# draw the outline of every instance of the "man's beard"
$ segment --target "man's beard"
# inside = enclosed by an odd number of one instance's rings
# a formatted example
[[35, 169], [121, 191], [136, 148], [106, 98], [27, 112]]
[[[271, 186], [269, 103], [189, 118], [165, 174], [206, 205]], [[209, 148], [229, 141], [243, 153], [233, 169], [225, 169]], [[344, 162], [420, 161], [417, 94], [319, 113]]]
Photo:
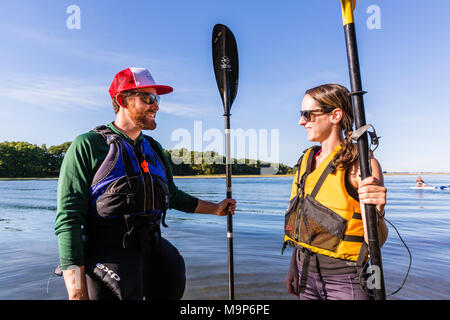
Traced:
[[139, 111], [133, 106], [128, 105], [128, 113], [130, 118], [136, 126], [137, 126], [142, 130], [153, 130], [155, 129], [157, 125], [155, 119], [149, 119], [146, 114], [151, 112]]

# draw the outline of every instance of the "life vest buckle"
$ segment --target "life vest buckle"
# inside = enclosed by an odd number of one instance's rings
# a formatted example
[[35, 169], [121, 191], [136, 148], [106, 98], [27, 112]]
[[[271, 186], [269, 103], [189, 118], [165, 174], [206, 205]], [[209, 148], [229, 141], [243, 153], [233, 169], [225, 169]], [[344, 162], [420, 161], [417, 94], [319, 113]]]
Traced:
[[134, 201], [135, 195], [131, 193], [127, 194], [127, 204], [131, 204], [135, 202]]

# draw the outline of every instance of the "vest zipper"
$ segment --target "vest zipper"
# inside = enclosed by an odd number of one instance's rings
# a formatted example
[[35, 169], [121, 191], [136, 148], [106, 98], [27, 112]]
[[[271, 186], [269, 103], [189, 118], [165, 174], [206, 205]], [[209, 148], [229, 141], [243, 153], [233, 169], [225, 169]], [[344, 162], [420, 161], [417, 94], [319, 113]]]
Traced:
[[[148, 168], [148, 173], [150, 177], [151, 188], [152, 192], [152, 210], [155, 211], [155, 201], [154, 188], [153, 179], [149, 169]], [[144, 161], [146, 161], [145, 156], [145, 154], [142, 147], [142, 143], [140, 147], [141, 149], [142, 155], [144, 159]]]
[[143, 189], [144, 191], [144, 213], [147, 209], [147, 198], [146, 193], [145, 180], [144, 175], [143, 175], [141, 166], [139, 158], [136, 154], [135, 150], [133, 145], [131, 149], [136, 159], [137, 159], [139, 171], [141, 176], [144, 187]]

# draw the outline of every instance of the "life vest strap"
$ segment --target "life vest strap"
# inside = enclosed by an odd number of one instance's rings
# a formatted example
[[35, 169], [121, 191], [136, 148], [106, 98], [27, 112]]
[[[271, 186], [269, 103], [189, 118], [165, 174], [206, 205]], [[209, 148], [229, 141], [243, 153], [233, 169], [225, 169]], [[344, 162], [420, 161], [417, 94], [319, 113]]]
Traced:
[[[300, 174], [301, 164], [303, 160], [304, 155], [301, 156], [297, 164], [299, 172], [297, 176], [297, 183], [296, 181], [297, 189], [297, 197], [300, 193], [300, 189], [303, 193], [304, 185], [307, 176], [311, 173], [312, 163], [314, 156], [315, 152], [321, 147], [315, 145], [311, 150], [309, 156], [307, 160], [307, 164], [306, 169], [300, 180]], [[311, 197], [315, 198], [320, 189], [328, 175], [332, 173], [336, 170], [336, 167], [331, 161], [318, 180], [313, 190], [310, 195]]]
[[322, 173], [314, 187], [313, 191], [311, 192], [310, 196], [314, 198], [316, 197], [319, 191], [328, 175], [332, 173], [336, 170], [336, 166], [331, 161], [327, 166], [325, 170]]
[[300, 252], [301, 249], [304, 252], [304, 255], [302, 267], [301, 276], [300, 280], [299, 293], [305, 293], [307, 284], [309, 266], [310, 264], [310, 259], [313, 254], [310, 250], [307, 249], [302, 247], [303, 248], [297, 250], [297, 260], [299, 260]]
[[363, 243], [364, 241], [364, 237], [362, 236], [348, 235], [344, 235], [343, 240], [343, 241], [352, 242], [358, 242]]
[[362, 283], [362, 275], [364, 271], [365, 273], [365, 267], [367, 266], [368, 260], [368, 245], [364, 240], [363, 242], [356, 263], [357, 272], [360, 280], [359, 283], [360, 288], [363, 290], [367, 287], [367, 283]]
[[364, 241], [363, 241], [358, 257], [357, 261], [356, 262], [357, 268], [361, 268], [362, 269], [367, 260], [368, 252], [368, 244]]
[[128, 215], [124, 215], [124, 216], [128, 231], [123, 235], [123, 248], [126, 248], [133, 244], [137, 244], [143, 252], [154, 252], [159, 255], [161, 249], [160, 247], [161, 243], [161, 239], [160, 220], [161, 215], [143, 215], [132, 217]]
[[[117, 152], [123, 156], [123, 162], [127, 176], [127, 181], [131, 188], [128, 175], [134, 171], [131, 158], [127, 150], [124, 146], [124, 142], [123, 142], [121, 137], [106, 126], [102, 125], [95, 128], [91, 131], [98, 133], [104, 137], [107, 143], [110, 147], [110, 149], [115, 148], [113, 147], [119, 148]], [[97, 183], [103, 179], [95, 179], [92, 184]]]
[[362, 220], [362, 214], [358, 212], [354, 212], [352, 216], [352, 219]]

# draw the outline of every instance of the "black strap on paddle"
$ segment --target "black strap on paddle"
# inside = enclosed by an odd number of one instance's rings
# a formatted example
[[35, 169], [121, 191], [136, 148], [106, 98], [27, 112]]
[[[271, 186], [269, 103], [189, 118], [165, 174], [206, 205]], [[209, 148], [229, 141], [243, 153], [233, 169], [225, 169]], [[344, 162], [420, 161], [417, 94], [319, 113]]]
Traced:
[[[227, 190], [226, 194], [228, 199], [232, 199], [231, 176], [230, 135], [230, 110], [237, 93], [239, 68], [237, 46], [235, 38], [230, 29], [224, 25], [220, 24], [216, 24], [213, 29], [212, 38], [212, 54], [214, 71], [217, 84], [222, 99], [224, 110], [225, 123], [226, 155], [226, 182]], [[234, 279], [233, 246], [232, 216], [227, 207], [227, 228], [228, 250], [228, 269], [229, 279], [228, 292], [229, 300], [234, 300]]]

